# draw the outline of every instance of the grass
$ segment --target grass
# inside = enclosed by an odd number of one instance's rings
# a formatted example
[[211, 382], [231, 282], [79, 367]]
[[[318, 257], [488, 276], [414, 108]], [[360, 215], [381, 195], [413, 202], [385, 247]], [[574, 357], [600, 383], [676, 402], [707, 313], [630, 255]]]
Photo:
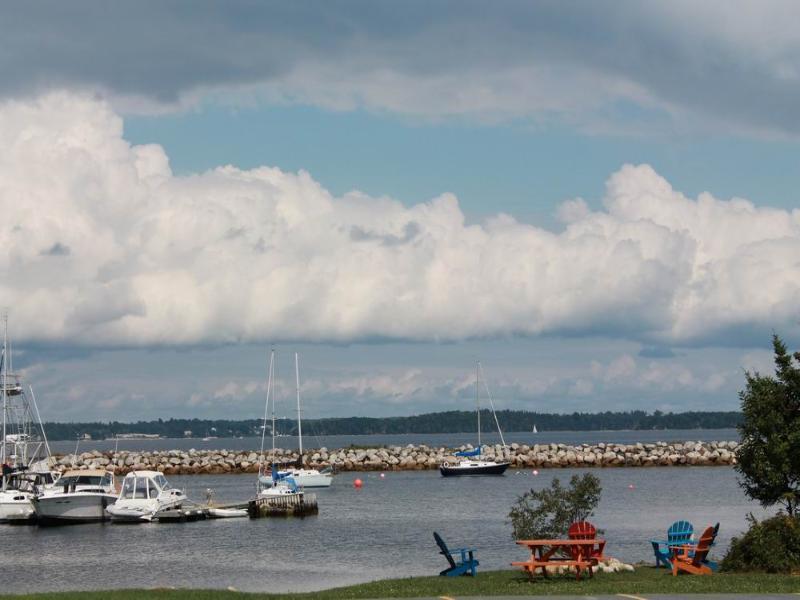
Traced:
[[575, 580], [573, 576], [552, 576], [547, 580], [538, 577], [532, 582], [520, 571], [497, 571], [481, 573], [475, 578], [418, 577], [378, 581], [306, 594], [251, 594], [222, 590], [195, 590], [179, 589], [129, 590], [90, 592], [65, 592], [19, 596], [1, 595], [0, 599], [19, 600], [136, 600], [141, 599], [174, 600], [315, 600], [454, 596], [546, 595], [655, 594], [711, 593], [722, 594], [753, 593], [797, 593], [800, 589], [800, 576], [789, 575], [745, 574], [716, 574], [709, 577], [687, 576], [674, 577], [666, 570], [640, 566], [634, 573], [597, 574], [593, 579]]

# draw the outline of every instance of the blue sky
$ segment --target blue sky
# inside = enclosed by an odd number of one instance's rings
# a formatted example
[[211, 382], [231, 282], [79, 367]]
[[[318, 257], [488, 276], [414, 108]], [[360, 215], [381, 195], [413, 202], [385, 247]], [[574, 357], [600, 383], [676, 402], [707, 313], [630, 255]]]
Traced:
[[800, 213], [797, 203], [800, 107], [800, 39], [794, 27], [799, 9], [791, 2], [670, 2], [534, 3], [418, 2], [390, 5], [361, 2], [292, 4], [237, 1], [225, 4], [145, 2], [99, 10], [91, 3], [42, 3], [0, 10], [0, 145], [0, 208], [4, 213], [0, 291], [18, 352], [16, 364], [37, 389], [47, 420], [136, 419], [177, 416], [254, 417], [263, 409], [266, 353], [274, 343], [283, 362], [299, 350], [309, 416], [406, 414], [470, 407], [473, 364], [481, 358], [500, 406], [556, 411], [736, 409], [745, 369], [770, 370], [769, 342], [774, 330], [800, 345]]

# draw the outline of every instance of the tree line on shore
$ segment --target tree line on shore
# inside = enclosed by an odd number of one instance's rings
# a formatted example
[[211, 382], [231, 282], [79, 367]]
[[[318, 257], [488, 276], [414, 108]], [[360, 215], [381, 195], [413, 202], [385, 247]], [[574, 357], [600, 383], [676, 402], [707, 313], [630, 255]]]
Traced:
[[[713, 429], [734, 428], [741, 424], [742, 416], [741, 412], [693, 412], [671, 413], [641, 411], [557, 414], [515, 410], [501, 410], [496, 413], [501, 427], [506, 432], [523, 431], [530, 432], [535, 427], [540, 431], [658, 430], [663, 429]], [[227, 420], [223, 419], [182, 419], [173, 418], [125, 423], [116, 421], [98, 422], [44, 423], [48, 438], [52, 440], [66, 440], [86, 436], [96, 439], [106, 439], [121, 435], [142, 434], [172, 438], [191, 437], [247, 437], [261, 434], [262, 419]], [[475, 430], [476, 420], [474, 411], [447, 411], [400, 417], [344, 417], [303, 420], [304, 433], [308, 435], [430, 434], [471, 432]], [[294, 435], [298, 426], [293, 419], [281, 418], [276, 421], [276, 430], [279, 434]], [[481, 416], [482, 430], [488, 432], [496, 431], [491, 411], [484, 410]]]

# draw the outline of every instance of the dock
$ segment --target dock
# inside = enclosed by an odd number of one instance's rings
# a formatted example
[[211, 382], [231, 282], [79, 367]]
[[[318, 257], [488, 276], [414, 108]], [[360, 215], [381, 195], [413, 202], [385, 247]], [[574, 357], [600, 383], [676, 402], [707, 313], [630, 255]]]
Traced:
[[294, 494], [290, 495], [258, 497], [250, 501], [248, 505], [248, 513], [251, 518], [274, 517], [284, 517], [291, 516], [304, 517], [318, 514], [318, 507], [316, 494]]

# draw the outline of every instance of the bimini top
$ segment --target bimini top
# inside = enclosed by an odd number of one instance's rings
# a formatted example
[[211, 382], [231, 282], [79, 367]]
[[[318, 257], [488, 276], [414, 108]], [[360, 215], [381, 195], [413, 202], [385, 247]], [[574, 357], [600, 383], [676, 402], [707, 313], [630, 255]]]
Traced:
[[60, 477], [70, 477], [87, 476], [102, 477], [108, 474], [114, 474], [111, 471], [103, 469], [71, 469], [64, 472]]
[[471, 451], [464, 451], [455, 453], [455, 456], [462, 457], [468, 457], [479, 456], [481, 453], [481, 448], [477, 448]]
[[127, 473], [126, 478], [135, 477], [152, 477], [154, 478], [160, 475], [163, 477], [163, 473], [158, 471], [146, 470], [142, 470], [138, 471], [132, 471]]

